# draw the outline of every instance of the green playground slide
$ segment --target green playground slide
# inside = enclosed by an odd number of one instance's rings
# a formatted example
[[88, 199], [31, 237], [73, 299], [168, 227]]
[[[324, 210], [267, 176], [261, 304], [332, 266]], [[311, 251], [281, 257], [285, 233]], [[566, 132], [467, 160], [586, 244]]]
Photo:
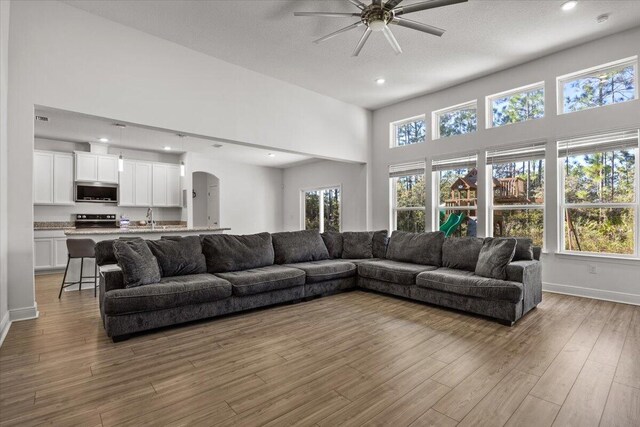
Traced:
[[465, 218], [465, 214], [461, 213], [455, 213], [450, 214], [445, 223], [440, 226], [440, 231], [443, 231], [445, 233], [445, 237], [449, 237], [460, 225]]

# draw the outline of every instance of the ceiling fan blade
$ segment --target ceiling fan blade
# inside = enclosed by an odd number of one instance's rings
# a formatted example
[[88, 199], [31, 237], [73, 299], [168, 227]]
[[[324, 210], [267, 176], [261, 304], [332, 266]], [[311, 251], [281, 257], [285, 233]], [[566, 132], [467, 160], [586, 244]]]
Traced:
[[359, 13], [346, 13], [326, 12], [294, 12], [294, 16], [301, 16], [324, 17], [359, 17], [362, 15]]
[[394, 9], [397, 5], [403, 1], [404, 0], [388, 0], [384, 5], [385, 8], [388, 9]]
[[394, 9], [395, 16], [396, 15], [406, 14], [429, 9], [452, 5], [465, 2], [469, 0], [430, 0], [422, 2], [400, 7]]
[[402, 53], [402, 50], [399, 44], [391, 31], [388, 26], [385, 26], [383, 30], [383, 34], [384, 34], [387, 40], [392, 47], [396, 55]]
[[421, 23], [404, 18], [394, 17], [394, 19], [389, 23], [404, 27], [423, 32], [434, 35], [440, 37], [444, 34], [445, 30], [432, 26]]
[[382, 4], [382, 0], [373, 0], [372, 2], [372, 6], [373, 5], [381, 6]]
[[366, 5], [360, 1], [358, 0], [347, 0], [355, 6], [362, 10], [366, 7]]
[[368, 26], [365, 32], [364, 32], [355, 49], [352, 54], [352, 56], [358, 56], [363, 47], [370, 35], [372, 31]]
[[359, 27], [363, 25], [364, 25], [364, 23], [360, 21], [348, 26], [334, 32], [314, 41], [317, 44], [323, 42], [336, 36], [342, 33]]

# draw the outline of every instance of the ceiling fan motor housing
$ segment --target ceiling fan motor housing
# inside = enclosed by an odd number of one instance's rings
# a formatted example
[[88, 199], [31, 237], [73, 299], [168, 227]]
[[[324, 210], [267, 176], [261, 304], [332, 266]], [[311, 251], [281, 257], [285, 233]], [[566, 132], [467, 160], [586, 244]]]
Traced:
[[392, 11], [384, 8], [384, 7], [372, 4], [364, 9], [362, 12], [361, 17], [362, 22], [373, 31], [382, 31], [387, 24], [392, 20], [394, 15]]

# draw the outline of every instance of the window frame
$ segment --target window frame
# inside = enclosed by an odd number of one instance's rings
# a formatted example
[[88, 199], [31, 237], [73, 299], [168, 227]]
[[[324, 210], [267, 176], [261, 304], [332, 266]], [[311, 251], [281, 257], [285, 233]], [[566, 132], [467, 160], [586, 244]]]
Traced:
[[476, 111], [476, 130], [472, 132], [464, 133], [466, 134], [452, 135], [453, 136], [457, 136], [464, 135], [477, 132], [478, 128], [478, 100], [474, 99], [469, 101], [441, 109], [433, 111], [431, 115], [432, 123], [432, 140], [437, 140], [452, 137], [450, 136], [446, 136], [444, 137], [440, 135], [440, 117], [444, 114], [460, 110], [468, 109], [465, 107], [474, 107]]
[[[567, 203], [565, 191], [565, 177], [564, 162], [565, 156], [560, 155], [560, 145], [564, 142], [561, 140], [556, 143], [557, 156], [558, 210], [558, 231], [557, 235], [558, 245], [557, 253], [563, 255], [587, 256], [601, 258], [616, 258], [634, 260], [640, 259], [640, 191], [640, 142], [634, 147], [635, 157], [635, 175], [634, 190], [636, 198], [635, 202], [627, 203], [615, 202], [599, 203], [601, 202], [573, 203]], [[630, 208], [635, 210], [634, 219], [636, 228], [634, 238], [634, 249], [633, 254], [624, 254], [612, 252], [601, 252], [579, 251], [565, 249], [567, 224], [565, 220], [565, 215], [566, 209], [579, 209], [582, 208], [601, 208], [605, 209], [610, 208]], [[634, 130], [638, 132], [640, 140], [640, 130]], [[565, 141], [571, 139], [566, 137]], [[596, 148], [593, 152], [598, 152]]]
[[[390, 127], [389, 131], [390, 135], [389, 142], [389, 148], [401, 148], [427, 142], [428, 128], [428, 123], [426, 119], [426, 114], [422, 114], [403, 119], [396, 121], [390, 122], [389, 127]], [[405, 124], [415, 122], [420, 120], [424, 121], [425, 125], [425, 132], [424, 141], [419, 143], [403, 145], [397, 145], [395, 135], [396, 137], [396, 128]]]
[[319, 192], [320, 201], [319, 206], [319, 233], [324, 233], [324, 192], [327, 190], [339, 189], [339, 229], [342, 233], [343, 224], [342, 210], [343, 195], [342, 184], [336, 184], [338, 185], [333, 185], [318, 187], [313, 187], [303, 188], [300, 190], [301, 210], [301, 219], [300, 230], [306, 230], [306, 193], [311, 192]]
[[539, 119], [544, 119], [547, 113], [546, 102], [546, 97], [547, 93], [546, 89], [545, 80], [493, 94], [485, 97], [485, 125], [486, 129], [502, 128], [506, 126], [518, 124], [538, 119], [527, 119], [522, 121], [497, 126], [493, 126], [493, 121], [494, 117], [493, 113], [492, 102], [497, 98], [501, 98], [525, 92], [529, 92], [535, 89], [543, 89], [543, 99], [545, 100], [544, 113]]
[[[420, 174], [408, 173], [406, 175], [394, 176], [388, 176], [389, 184], [389, 209], [390, 215], [389, 222], [391, 232], [397, 230], [397, 213], [407, 211], [423, 211], [425, 216], [425, 231], [427, 231], [427, 219], [426, 180], [427, 175], [426, 166], [426, 162], [422, 161], [415, 161], [416, 164], [423, 162], [424, 163], [424, 167], [422, 175], [425, 182], [425, 190], [423, 196], [423, 206], [409, 207], [397, 207], [397, 179], [406, 176], [416, 176]], [[395, 166], [402, 166], [403, 164], [397, 165], [390, 165], [389, 168], [393, 168]], [[406, 163], [406, 165], [411, 165], [411, 163]]]
[[[556, 103], [558, 116], [575, 113], [628, 102], [637, 101], [639, 97], [638, 79], [639, 73], [638, 55], [625, 58], [574, 72], [566, 74], [556, 77]], [[585, 108], [577, 111], [564, 111], [564, 84], [582, 77], [585, 77], [595, 72], [604, 72], [609, 71], [615, 68], [623, 68], [628, 65], [634, 65], [634, 80], [635, 84], [634, 93], [634, 99], [628, 101]]]

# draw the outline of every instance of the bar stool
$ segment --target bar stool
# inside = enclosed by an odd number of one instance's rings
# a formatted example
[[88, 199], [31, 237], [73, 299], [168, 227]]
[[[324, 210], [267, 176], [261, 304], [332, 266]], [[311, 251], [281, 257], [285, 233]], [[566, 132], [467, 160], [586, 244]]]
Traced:
[[[95, 263], [95, 242], [91, 239], [67, 239], [66, 242], [68, 253], [68, 258], [59, 294], [59, 300], [64, 288], [72, 285], [79, 284], [79, 291], [81, 291], [81, 287], [84, 279], [94, 279], [94, 298], [97, 294], [98, 279], [97, 270], [97, 263]], [[66, 281], [68, 269], [71, 259], [77, 259], [80, 258], [80, 274], [79, 281], [68, 282]], [[83, 276], [83, 267], [85, 258], [94, 259], [94, 276]]]

